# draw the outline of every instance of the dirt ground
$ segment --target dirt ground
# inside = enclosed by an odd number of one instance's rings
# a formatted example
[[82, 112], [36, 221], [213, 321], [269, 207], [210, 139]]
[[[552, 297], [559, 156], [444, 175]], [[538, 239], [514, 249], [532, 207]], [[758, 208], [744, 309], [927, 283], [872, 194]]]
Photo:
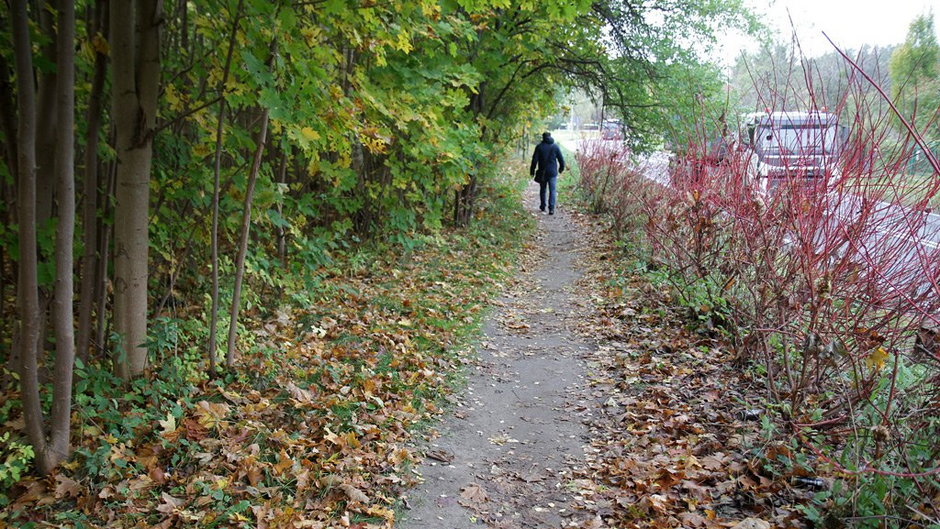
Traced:
[[693, 327], [666, 287], [654, 285], [641, 274], [632, 277], [617, 270], [620, 252], [605, 234], [601, 220], [566, 209], [563, 195], [554, 217], [537, 211], [537, 186], [531, 184], [524, 199], [530, 213], [538, 218], [538, 235], [518, 277], [485, 323], [478, 361], [458, 402], [422, 450], [426, 459], [417, 469], [424, 483], [406, 494], [400, 529], [459, 529], [488, 526], [503, 529], [551, 528], [734, 528], [807, 527], [800, 506], [828, 484], [816, 479], [809, 468], [771, 463], [791, 458], [791, 448], [761, 430], [763, 382], [717, 339]]
[[595, 347], [574, 331], [589, 308], [580, 293], [578, 280], [583, 276], [584, 245], [588, 242], [561, 202], [553, 217], [537, 210], [537, 185], [532, 184], [525, 194], [526, 207], [539, 221], [538, 234], [519, 281], [497, 303], [498, 307], [485, 322], [478, 363], [458, 406], [439, 428], [442, 435], [427, 446], [425, 463], [418, 469], [425, 483], [408, 495], [405, 520], [397, 525], [404, 529], [458, 529], [485, 525], [512, 528], [579, 526], [587, 515], [576, 508], [573, 492], [566, 487], [584, 459], [588, 432], [584, 419], [597, 404], [584, 397], [586, 369], [583, 357]]

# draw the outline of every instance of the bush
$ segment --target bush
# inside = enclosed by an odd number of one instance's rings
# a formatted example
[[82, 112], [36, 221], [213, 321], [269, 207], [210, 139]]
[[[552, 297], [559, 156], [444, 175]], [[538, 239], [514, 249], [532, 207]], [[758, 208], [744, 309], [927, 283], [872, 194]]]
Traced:
[[897, 134], [878, 106], [861, 104], [866, 88], [858, 81], [845, 95], [855, 94], [854, 112], [844, 111], [840, 120], [852, 130], [839, 163], [839, 171], [811, 180], [792, 167], [773, 187], [754, 177], [752, 152], [734, 149], [720, 162], [705, 155], [714, 141], [701, 135], [669, 163], [668, 178], [663, 178], [664, 160], [646, 166], [605, 145], [589, 145], [578, 154], [584, 191], [595, 211], [611, 213], [615, 228], [624, 233], [631, 219], [643, 221], [642, 235], [650, 260], [668, 265], [666, 277], [698, 326], [727, 336], [740, 362], [760, 364], [767, 377], [767, 396], [787, 434], [797, 441], [820, 473], [829, 473], [841, 484], [819, 500], [831, 513], [861, 526], [875, 526], [889, 519], [923, 522], [940, 518], [940, 447], [935, 440], [940, 434], [940, 353], [935, 336], [940, 319], [939, 250], [932, 240], [940, 229], [928, 206], [940, 196], [940, 166], [935, 164], [933, 178], [913, 182], [904, 169], [912, 151], [920, 148], [921, 140], [913, 129]]

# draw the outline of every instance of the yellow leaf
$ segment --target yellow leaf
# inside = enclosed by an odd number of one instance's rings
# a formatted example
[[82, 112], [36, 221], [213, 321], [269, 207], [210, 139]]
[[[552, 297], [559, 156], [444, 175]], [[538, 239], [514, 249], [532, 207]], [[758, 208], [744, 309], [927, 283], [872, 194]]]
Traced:
[[309, 141], [315, 141], [319, 140], [320, 136], [316, 131], [309, 127], [305, 127], [301, 129], [301, 133], [304, 138]]
[[92, 46], [97, 53], [104, 55], [109, 55], [110, 51], [109, 45], [106, 39], [99, 33], [94, 35], [92, 39]]
[[885, 361], [888, 356], [888, 352], [882, 347], [878, 347], [866, 358], [865, 362], [868, 367], [875, 370], [879, 370], [884, 367]]

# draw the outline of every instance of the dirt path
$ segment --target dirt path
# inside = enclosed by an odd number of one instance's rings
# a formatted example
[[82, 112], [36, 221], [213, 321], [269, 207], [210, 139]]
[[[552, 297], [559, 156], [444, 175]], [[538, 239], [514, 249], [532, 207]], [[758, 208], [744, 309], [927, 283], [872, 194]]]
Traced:
[[489, 525], [502, 528], [543, 528], [580, 526], [588, 514], [579, 508], [569, 487], [573, 474], [583, 466], [588, 430], [583, 421], [591, 413], [595, 403], [583, 397], [586, 373], [582, 356], [594, 347], [573, 331], [588, 309], [584, 295], [579, 296], [578, 280], [583, 274], [583, 245], [589, 243], [566, 212], [563, 201], [553, 217], [537, 211], [537, 186], [531, 182], [524, 199], [531, 214], [538, 217], [539, 229], [534, 251], [517, 284], [498, 303], [499, 307], [485, 322], [478, 364], [456, 409], [440, 427], [441, 436], [427, 445], [425, 462], [418, 470], [426, 481], [407, 496], [408, 509], [398, 527], [405, 529], [456, 529]]

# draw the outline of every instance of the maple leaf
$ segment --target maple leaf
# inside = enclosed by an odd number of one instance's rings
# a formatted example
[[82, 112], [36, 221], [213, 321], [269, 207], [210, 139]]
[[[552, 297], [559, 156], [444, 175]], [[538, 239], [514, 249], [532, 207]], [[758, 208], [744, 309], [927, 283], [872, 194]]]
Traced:
[[879, 346], [873, 350], [865, 360], [865, 364], [871, 369], [878, 371], [882, 369], [889, 354], [883, 347]]
[[168, 411], [166, 420], [157, 420], [161, 428], [160, 435], [165, 437], [172, 433], [176, 431], [177, 427], [176, 418], [172, 413]]
[[462, 488], [460, 492], [460, 498], [459, 503], [467, 507], [476, 508], [489, 500], [483, 488], [476, 484], [471, 484]]
[[223, 420], [228, 414], [230, 409], [229, 405], [222, 403], [213, 403], [203, 400], [197, 403], [195, 414], [197, 420], [199, 424], [209, 430], [218, 427]]
[[70, 478], [60, 474], [55, 476], [55, 485], [54, 494], [56, 499], [60, 499], [68, 497], [78, 497], [84, 488], [76, 481]]

